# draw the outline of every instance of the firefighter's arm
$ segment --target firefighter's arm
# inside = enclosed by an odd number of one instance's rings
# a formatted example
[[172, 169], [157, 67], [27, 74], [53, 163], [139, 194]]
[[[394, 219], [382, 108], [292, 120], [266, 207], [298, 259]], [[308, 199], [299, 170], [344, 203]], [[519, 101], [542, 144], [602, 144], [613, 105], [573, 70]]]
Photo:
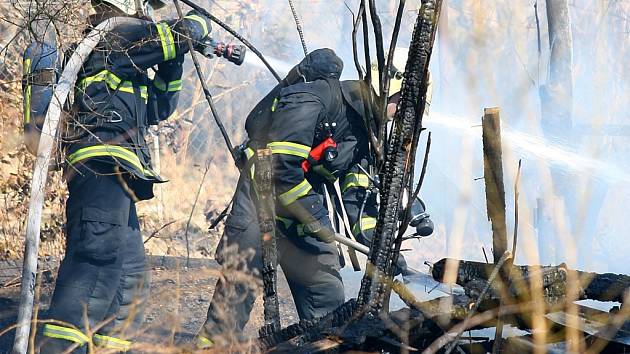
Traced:
[[286, 215], [296, 219], [305, 226], [305, 231], [317, 237], [326, 242], [332, 242], [333, 236], [327, 214], [318, 195], [314, 192], [301, 167], [301, 162], [308, 157], [314, 137], [315, 127], [320, 115], [325, 113], [324, 106], [317, 96], [302, 92], [291, 94], [281, 97], [274, 109], [272, 123], [269, 132], [269, 145], [274, 156], [274, 174], [276, 198], [276, 202], [282, 205], [286, 211], [292, 215]]
[[158, 64], [170, 61], [182, 56], [190, 50], [186, 34], [189, 33], [193, 44], [203, 41], [209, 34], [211, 30], [211, 21], [201, 14], [191, 11], [185, 16], [183, 20], [175, 19], [155, 23], [148, 21], [121, 25], [109, 35], [106, 41], [109, 52], [108, 60], [113, 67], [114, 71], [120, 73], [137, 71], [137, 69], [145, 70]]
[[175, 111], [178, 102], [179, 96], [182, 86], [181, 78], [183, 73], [183, 69], [184, 55], [179, 55], [174, 59], [158, 64], [155, 75], [149, 88], [150, 93], [149, 95], [148, 114], [149, 124], [156, 124], [169, 118]]

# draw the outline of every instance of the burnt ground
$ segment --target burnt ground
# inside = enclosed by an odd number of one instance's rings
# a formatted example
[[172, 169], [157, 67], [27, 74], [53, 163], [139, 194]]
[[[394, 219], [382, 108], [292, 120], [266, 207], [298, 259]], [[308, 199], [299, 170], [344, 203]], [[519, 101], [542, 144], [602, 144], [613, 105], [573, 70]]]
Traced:
[[[181, 266], [186, 260], [170, 257], [151, 257], [151, 296], [143, 328], [144, 334], [154, 345], [156, 341], [165, 345], [186, 345], [192, 340], [204, 321], [218, 275], [218, 265], [212, 260], [200, 259], [192, 260], [188, 269]], [[20, 291], [18, 273], [21, 262], [0, 262], [0, 333], [14, 324], [16, 319]], [[278, 288], [282, 322], [283, 327], [298, 320], [288, 286], [280, 271]], [[44, 317], [54, 288], [54, 276], [56, 272], [56, 261], [52, 260], [44, 263], [42, 268], [49, 271], [44, 274], [41, 288], [39, 317]], [[262, 322], [262, 301], [259, 297], [249, 322], [242, 335], [249, 337], [255, 337]], [[10, 331], [0, 337], [0, 353], [9, 353], [13, 342], [14, 331]]]

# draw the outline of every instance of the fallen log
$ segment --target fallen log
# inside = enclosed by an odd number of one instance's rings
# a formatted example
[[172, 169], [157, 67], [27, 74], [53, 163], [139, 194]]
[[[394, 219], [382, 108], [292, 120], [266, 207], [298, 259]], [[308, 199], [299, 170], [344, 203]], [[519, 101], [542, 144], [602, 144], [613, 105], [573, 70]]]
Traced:
[[[630, 276], [619, 274], [586, 272], [568, 269], [564, 264], [557, 266], [512, 266], [511, 273], [514, 278], [509, 285], [510, 294], [519, 298], [528, 298], [529, 286], [535, 272], [539, 272], [542, 277], [545, 300], [550, 303], [556, 303], [564, 298], [566, 291], [567, 272], [576, 272], [580, 283], [580, 298], [604, 301], [615, 301], [623, 303], [625, 293], [630, 287]], [[476, 289], [483, 285], [494, 268], [493, 264], [470, 261], [459, 261], [456, 283], [464, 287], [469, 295], [474, 296]], [[442, 259], [433, 265], [432, 274], [435, 280], [442, 281], [446, 269], [447, 259]], [[494, 297], [500, 297], [499, 293], [495, 292]]]

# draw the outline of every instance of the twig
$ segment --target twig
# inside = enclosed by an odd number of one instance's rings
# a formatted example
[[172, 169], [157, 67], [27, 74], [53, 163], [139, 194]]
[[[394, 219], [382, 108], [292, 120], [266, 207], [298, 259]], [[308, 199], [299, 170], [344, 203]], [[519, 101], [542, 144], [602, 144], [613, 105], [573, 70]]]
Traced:
[[352, 15], [353, 22], [352, 39], [353, 58], [355, 66], [360, 81], [364, 79], [364, 72], [360, 64], [358, 56], [357, 38], [358, 26], [360, 25], [361, 21], [362, 12], [364, 11], [364, 8], [360, 6], [357, 17], [345, 2], [344, 3], [348, 10]]
[[145, 245], [149, 240], [150, 240], [156, 236], [160, 231], [178, 221], [180, 220], [172, 220], [163, 225], [158, 229], [153, 232], [144, 242]]
[[519, 215], [519, 205], [518, 201], [519, 197], [519, 185], [521, 170], [521, 166], [522, 160], [519, 158], [517, 174], [514, 186], [515, 195], [514, 196], [514, 231], [513, 235], [512, 254], [514, 259], [516, 255], [517, 237], [518, 233]]
[[206, 163], [206, 168], [204, 172], [200, 183], [197, 192], [191, 211], [188, 218], [185, 231], [186, 251], [187, 251], [186, 266], [188, 269], [190, 258], [190, 252], [188, 234], [190, 224], [196, 205], [207, 173], [209, 170], [212, 159], [211, 159]]
[[389, 97], [389, 88], [390, 68], [392, 68], [393, 63], [393, 59], [398, 37], [400, 29], [405, 6], [406, 0], [399, 0], [399, 4], [397, 10], [394, 26], [390, 43], [389, 47], [386, 67], [385, 72], [383, 76], [386, 81], [383, 83], [385, 100]]
[[[364, 80], [367, 87], [367, 97], [363, 97], [364, 93], [362, 89], [362, 99], [364, 103], [365, 119], [371, 143], [378, 162], [382, 163], [384, 159], [384, 153], [373, 130], [372, 121], [374, 117], [372, 110], [372, 105], [374, 101], [373, 94], [371, 87], [372, 78], [371, 71], [370, 45], [369, 36], [369, 28], [367, 20], [367, 15], [366, 11], [365, 0], [361, 0], [358, 15], [362, 20], [358, 21], [362, 24], [364, 57], [366, 68]], [[375, 126], [380, 126], [380, 121], [378, 121]]]
[[424, 158], [420, 177], [417, 185], [411, 197], [404, 213], [405, 219], [401, 224], [399, 231], [399, 237], [401, 237], [407, 230], [412, 207], [414, 202], [418, 196], [426, 174], [431, 143], [431, 132], [429, 132], [426, 145]]
[[425, 154], [422, 167], [421, 174], [417, 185], [413, 195], [413, 199], [411, 200], [415, 200], [418, 196], [424, 180], [426, 173], [428, 162], [429, 155], [431, 144], [431, 132], [428, 133], [426, 148], [425, 149]]

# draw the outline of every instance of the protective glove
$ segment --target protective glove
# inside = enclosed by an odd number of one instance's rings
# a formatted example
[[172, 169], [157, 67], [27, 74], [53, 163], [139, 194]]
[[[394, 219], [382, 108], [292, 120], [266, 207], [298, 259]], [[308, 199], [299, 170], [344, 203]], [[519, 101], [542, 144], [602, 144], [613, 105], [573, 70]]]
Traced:
[[328, 217], [326, 217], [305, 225], [304, 230], [305, 234], [314, 237], [323, 242], [327, 243], [331, 243], [335, 241], [335, 233]]
[[209, 37], [207, 37], [201, 41], [197, 42], [194, 43], [194, 45], [193, 49], [207, 58], [210, 59], [214, 58], [215, 54], [214, 53], [215, 50], [213, 40]]

